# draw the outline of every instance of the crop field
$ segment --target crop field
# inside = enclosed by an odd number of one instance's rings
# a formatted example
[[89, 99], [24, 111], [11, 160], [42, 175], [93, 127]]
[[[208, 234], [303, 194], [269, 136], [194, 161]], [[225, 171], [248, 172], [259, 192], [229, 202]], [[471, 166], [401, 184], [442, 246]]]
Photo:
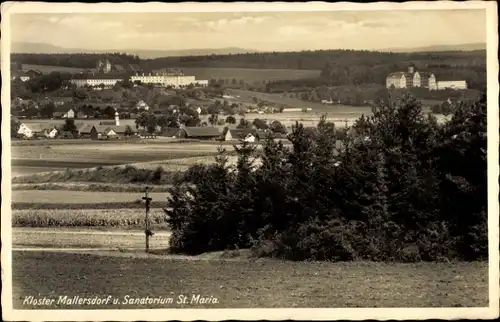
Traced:
[[[144, 195], [139, 193], [121, 192], [112, 192], [70, 191], [31, 190], [27, 190], [23, 191], [13, 191], [12, 196], [12, 202], [50, 203], [59, 203], [63, 204], [72, 203], [95, 203], [118, 202], [131, 202], [140, 199]], [[154, 200], [166, 200], [168, 193], [164, 192], [156, 192], [154, 193], [150, 193], [150, 197]]]
[[[88, 227], [93, 228], [97, 227], [106, 228], [143, 228], [145, 225], [145, 214], [144, 209], [135, 209], [35, 209], [12, 210], [12, 227], [33, 227], [46, 228], [69, 227]], [[154, 229], [163, 229], [167, 226], [165, 213], [162, 209], [156, 208], [152, 208], [149, 214], [149, 221]]]
[[[127, 294], [133, 297], [174, 297], [174, 303], [163, 305], [147, 305], [147, 308], [297, 308], [311, 307], [315, 308], [438, 307], [484, 307], [488, 305], [488, 262], [456, 263], [418, 263], [414, 264], [359, 262], [298, 262], [267, 260], [200, 260], [186, 261], [158, 255], [134, 256], [127, 253], [122, 256], [116, 251], [114, 256], [108, 253], [78, 254], [58, 252], [30, 252], [14, 251], [12, 257], [13, 309], [30, 309], [36, 307], [22, 304], [25, 296], [54, 298], [54, 294], [85, 297], [111, 295], [122, 300]], [[219, 303], [209, 305], [176, 304], [177, 295], [192, 293], [216, 297]], [[120, 305], [92, 306], [91, 309], [131, 309], [146, 308], [140, 305]], [[83, 309], [91, 307], [58, 305], [49, 309]]]
[[208, 80], [213, 79], [230, 79], [243, 80], [250, 83], [257, 81], [260, 82], [266, 80], [274, 81], [279, 80], [292, 80], [308, 78], [317, 78], [320, 74], [320, 70], [304, 70], [282, 69], [256, 69], [234, 68], [185, 68], [181, 68], [185, 75], [195, 76], [196, 79]]
[[[128, 184], [106, 183], [101, 183], [97, 182], [93, 183], [85, 182], [44, 182], [42, 183], [34, 183], [30, 184], [22, 183], [15, 183], [11, 185], [12, 191], [35, 190], [51, 191], [58, 190], [74, 191], [109, 192], [125, 192], [144, 193], [144, 184]], [[167, 185], [157, 185], [155, 186], [149, 186], [149, 192], [166, 192], [171, 187]]]
[[187, 157], [213, 155], [217, 150], [217, 146], [213, 144], [177, 143], [167, 144], [157, 144], [125, 143], [117, 142], [114, 144], [103, 144], [98, 142], [93, 144], [87, 144], [77, 145], [71, 144], [67, 145], [35, 146], [11, 146], [12, 168], [12, 176], [16, 176], [49, 171], [59, 171], [67, 168], [72, 169], [78, 169], [125, 164], [138, 163], [176, 159]]
[[63, 67], [59, 66], [39, 65], [28, 64], [24, 64], [23, 63], [22, 68], [24, 72], [31, 70], [36, 70], [40, 71], [45, 74], [48, 73], [56, 71], [56, 72], [60, 72], [73, 73], [80, 72], [84, 70], [83, 68]]

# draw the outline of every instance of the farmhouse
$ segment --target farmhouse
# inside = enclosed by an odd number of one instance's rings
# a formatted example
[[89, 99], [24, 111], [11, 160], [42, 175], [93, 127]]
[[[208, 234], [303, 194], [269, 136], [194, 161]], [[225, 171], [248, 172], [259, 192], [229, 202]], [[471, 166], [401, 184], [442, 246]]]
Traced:
[[91, 132], [93, 128], [94, 127], [86, 123], [83, 123], [78, 129], [78, 135], [83, 138], [90, 138], [91, 136]]
[[63, 114], [62, 118], [70, 119], [74, 119], [75, 117], [75, 111], [73, 109], [69, 109], [65, 114]]
[[43, 136], [51, 138], [54, 138], [57, 134], [57, 129], [52, 125], [47, 125], [45, 126], [41, 124], [35, 123], [21, 123], [19, 129], [17, 133], [28, 138], [38, 137], [39, 136]]
[[200, 139], [208, 140], [219, 139], [221, 136], [221, 134], [217, 128], [213, 127], [183, 127], [176, 133], [175, 137], [181, 138]]
[[90, 133], [90, 138], [95, 140], [96, 139], [101, 139], [106, 138], [110, 136], [116, 136], [116, 132], [113, 131], [109, 126], [103, 125], [94, 125], [91, 130]]
[[227, 127], [225, 127], [222, 133], [222, 140], [225, 141], [238, 140], [242, 140], [246, 142], [253, 143], [260, 140], [260, 136], [257, 130], [250, 128], [245, 128], [231, 129]]

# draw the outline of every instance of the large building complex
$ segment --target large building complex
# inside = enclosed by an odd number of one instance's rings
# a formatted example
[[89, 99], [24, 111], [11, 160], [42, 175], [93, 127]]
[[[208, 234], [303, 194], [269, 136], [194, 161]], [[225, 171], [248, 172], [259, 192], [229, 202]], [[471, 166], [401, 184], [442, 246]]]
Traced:
[[130, 78], [132, 82], [140, 81], [141, 83], [148, 84], [154, 84], [161, 85], [167, 87], [171, 86], [176, 88], [190, 85], [194, 85], [203, 86], [203, 87], [208, 86], [208, 80], [196, 80], [194, 76], [187, 76], [180, 74], [158, 73], [147, 73], [149, 74], [141, 73], [141, 74], [137, 73]]
[[436, 78], [433, 73], [423, 72], [415, 72], [415, 68], [413, 65], [409, 67], [407, 72], [395, 72], [388, 75], [386, 79], [386, 87], [389, 88], [415, 88], [413, 87], [427, 88], [430, 90], [437, 90], [437, 85]]
[[87, 86], [94, 87], [104, 86], [105, 88], [109, 88], [114, 86], [118, 81], [123, 81], [124, 77], [123, 75], [101, 74], [82, 74], [78, 75], [74, 75], [70, 82], [78, 87], [83, 87]]
[[438, 81], [437, 83], [438, 89], [442, 90], [447, 89], [466, 89], [468, 88], [467, 83], [465, 80], [453, 80], [449, 81]]
[[409, 67], [407, 72], [395, 72], [388, 75], [386, 79], [386, 87], [399, 89], [404, 88], [426, 88], [430, 90], [459, 89], [467, 89], [467, 84], [465, 80], [437, 81], [435, 75], [429, 72], [421, 72], [415, 71], [415, 67], [413, 65], [409, 66]]

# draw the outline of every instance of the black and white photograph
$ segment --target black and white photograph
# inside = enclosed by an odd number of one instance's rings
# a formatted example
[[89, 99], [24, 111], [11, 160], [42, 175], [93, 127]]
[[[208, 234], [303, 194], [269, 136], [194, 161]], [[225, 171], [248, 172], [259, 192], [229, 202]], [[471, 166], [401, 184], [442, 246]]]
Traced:
[[497, 4], [489, 1], [439, 1], [398, 3], [92, 3], [7, 2], [2, 4], [1, 41], [2, 111], [2, 318], [7, 321], [206, 320], [306, 320], [495, 318], [499, 316], [498, 157], [499, 138]]

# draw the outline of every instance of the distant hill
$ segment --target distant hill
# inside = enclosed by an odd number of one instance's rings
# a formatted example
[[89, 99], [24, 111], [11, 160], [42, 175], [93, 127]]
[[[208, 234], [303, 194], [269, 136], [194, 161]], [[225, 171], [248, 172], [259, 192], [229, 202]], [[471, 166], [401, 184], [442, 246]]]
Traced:
[[486, 43], [473, 43], [469, 44], [449, 45], [439, 45], [422, 47], [408, 48], [387, 48], [378, 51], [387, 52], [394, 52], [398, 53], [409, 52], [432, 52], [455, 51], [467, 51], [486, 50]]
[[44, 43], [14, 42], [11, 46], [11, 53], [41, 53], [45, 54], [66, 53], [70, 54], [79, 53], [103, 53], [126, 52], [127, 54], [136, 55], [143, 59], [151, 59], [163, 57], [195, 56], [202, 55], [210, 55], [212, 54], [219, 55], [249, 53], [260, 52], [252, 49], [245, 49], [236, 47], [232, 47], [215, 49], [197, 49], [175, 50], [151, 50], [129, 49], [111, 50], [113, 49], [105, 50], [93, 50], [77, 48], [65, 48]]

